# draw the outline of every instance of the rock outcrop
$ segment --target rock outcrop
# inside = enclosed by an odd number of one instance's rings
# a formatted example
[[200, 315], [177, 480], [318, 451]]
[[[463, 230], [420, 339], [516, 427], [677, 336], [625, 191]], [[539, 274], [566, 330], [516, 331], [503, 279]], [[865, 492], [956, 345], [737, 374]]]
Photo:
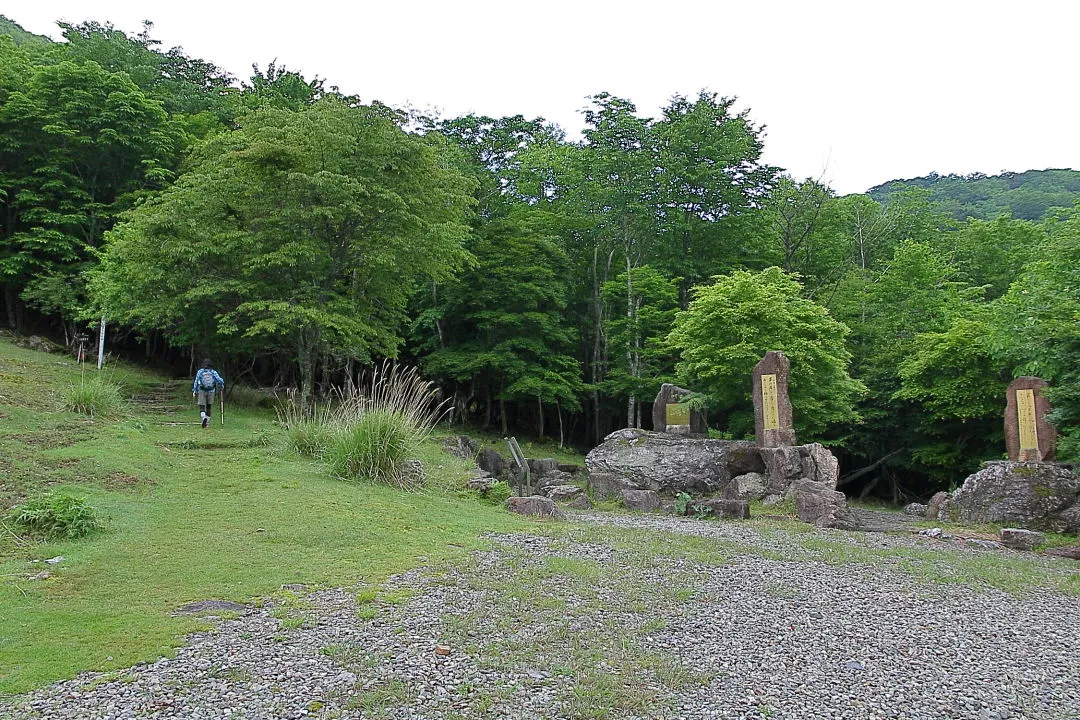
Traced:
[[729, 519], [750, 519], [749, 503], [744, 500], [736, 500], [715, 498], [705, 500], [693, 501], [687, 504], [685, 515], [698, 515]]
[[819, 527], [849, 530], [856, 530], [860, 528], [857, 516], [847, 507], [845, 495], [827, 483], [805, 479], [801, 479], [795, 483], [794, 497], [797, 515], [800, 520]]
[[937, 518], [962, 523], [999, 523], [1013, 525], [1026, 529], [1060, 533], [1080, 533], [1080, 480], [1068, 464], [1006, 461], [990, 461], [983, 463], [982, 469], [967, 478], [962, 487], [951, 494], [938, 510]]
[[710, 495], [721, 493], [734, 476], [764, 470], [757, 448], [750, 442], [683, 437], [634, 429], [624, 429], [612, 433], [587, 455], [586, 462], [592, 486], [594, 474], [613, 475], [635, 488], [671, 495], [683, 492], [693, 495]]
[[761, 473], [751, 472], [733, 478], [721, 495], [725, 499], [751, 502], [763, 499], [766, 495], [765, 478]]
[[537, 496], [528, 496], [526, 497], [511, 497], [506, 500], [507, 509], [515, 513], [527, 516], [556, 519], [563, 519], [564, 515], [551, 499]]
[[797, 446], [763, 447], [759, 450], [765, 466], [765, 497], [775, 496], [786, 497], [792, 495], [796, 481], [805, 479], [825, 484], [831, 489], [835, 489], [839, 479], [839, 463], [835, 456], [823, 446], [817, 443]]
[[622, 501], [626, 508], [631, 510], [643, 512], [655, 512], [660, 510], [661, 506], [660, 500], [656, 493], [648, 490], [644, 490], [628, 489], [621, 492]]

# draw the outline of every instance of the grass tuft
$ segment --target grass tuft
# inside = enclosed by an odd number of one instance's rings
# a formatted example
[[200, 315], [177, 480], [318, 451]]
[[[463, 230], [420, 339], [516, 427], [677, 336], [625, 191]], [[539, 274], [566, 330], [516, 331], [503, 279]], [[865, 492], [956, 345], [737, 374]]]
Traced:
[[26, 501], [12, 508], [4, 519], [29, 536], [52, 540], [81, 538], [104, 527], [94, 510], [84, 499], [60, 492], [49, 492]]
[[71, 386], [65, 395], [65, 406], [68, 410], [94, 417], [115, 417], [123, 414], [126, 404], [119, 387], [108, 381], [99, 374], [93, 374], [88, 377], [84, 375], [80, 378], [79, 383]]
[[387, 362], [362, 379], [359, 387], [350, 391], [338, 391], [338, 403], [308, 408], [293, 402], [278, 410], [279, 423], [285, 427], [288, 447], [299, 454], [326, 460], [333, 475], [341, 479], [366, 481], [411, 490], [418, 488], [424, 482], [424, 474], [415, 461], [421, 447], [445, 413], [445, 402], [438, 402], [436, 386], [421, 378], [417, 370]]

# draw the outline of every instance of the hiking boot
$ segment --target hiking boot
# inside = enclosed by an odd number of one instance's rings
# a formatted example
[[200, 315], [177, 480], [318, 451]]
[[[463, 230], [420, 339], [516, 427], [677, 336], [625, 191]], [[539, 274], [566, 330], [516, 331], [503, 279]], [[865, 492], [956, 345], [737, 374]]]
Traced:
[[209, 417], [204, 414], [203, 415], [202, 422], [202, 426], [203, 428], [207, 428], [209, 423]]

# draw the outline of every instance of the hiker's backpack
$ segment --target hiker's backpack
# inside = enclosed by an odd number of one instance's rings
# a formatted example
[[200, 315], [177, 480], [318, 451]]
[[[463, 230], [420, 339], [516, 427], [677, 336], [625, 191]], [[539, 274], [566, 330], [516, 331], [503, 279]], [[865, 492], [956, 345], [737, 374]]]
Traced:
[[199, 386], [202, 391], [210, 391], [214, 390], [216, 385], [213, 373], [213, 371], [208, 369], [200, 370], [199, 379]]

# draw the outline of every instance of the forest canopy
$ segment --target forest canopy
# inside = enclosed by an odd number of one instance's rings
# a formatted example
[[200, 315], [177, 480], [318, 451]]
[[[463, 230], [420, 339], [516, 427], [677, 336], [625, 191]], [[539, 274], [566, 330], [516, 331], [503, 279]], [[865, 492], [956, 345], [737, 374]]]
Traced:
[[46, 328], [69, 341], [105, 316], [112, 346], [182, 368], [206, 354], [243, 383], [297, 387], [308, 400], [354, 380], [361, 367], [386, 356], [416, 364], [441, 387], [459, 420], [591, 446], [613, 429], [649, 423], [648, 407], [662, 382], [680, 382], [701, 394], [714, 432], [733, 438], [749, 434], [750, 368], [767, 349], [788, 354], [799, 437], [832, 445], [848, 468], [875, 465], [893, 499], [918, 496], [957, 483], [984, 460], [1002, 456], [1003, 387], [1018, 374], [1039, 374], [1051, 383], [1064, 457], [1076, 457], [1080, 443], [1080, 325], [1080, 172], [1063, 169], [890, 181], [863, 194], [839, 196], [828, 186], [762, 162], [765, 133], [731, 98], [709, 91], [671, 98], [655, 117], [645, 117], [630, 99], [601, 92], [587, 99], [580, 139], [539, 117], [427, 116], [352, 96], [273, 62], [240, 81], [208, 61], [159, 47], [148, 24], [134, 35], [98, 22], [63, 24], [63, 43], [34, 36], [0, 17], [0, 279], [4, 322], [19, 332]]

